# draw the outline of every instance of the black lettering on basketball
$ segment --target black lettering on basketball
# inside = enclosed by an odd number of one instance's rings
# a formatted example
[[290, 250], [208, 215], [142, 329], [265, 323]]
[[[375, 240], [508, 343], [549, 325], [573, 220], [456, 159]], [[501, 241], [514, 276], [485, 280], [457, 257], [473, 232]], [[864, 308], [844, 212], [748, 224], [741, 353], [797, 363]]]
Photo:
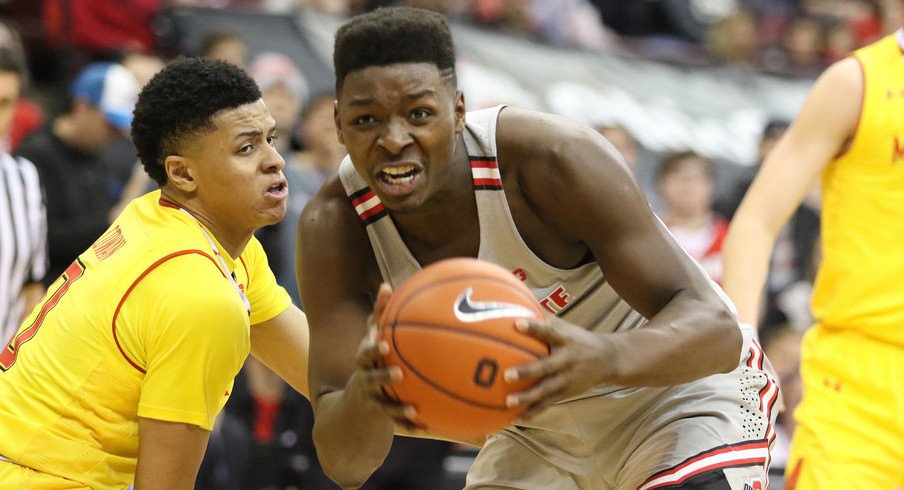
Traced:
[[482, 358], [478, 363], [474, 375], [473, 380], [476, 385], [486, 388], [490, 387], [494, 384], [498, 370], [498, 364], [494, 359]]

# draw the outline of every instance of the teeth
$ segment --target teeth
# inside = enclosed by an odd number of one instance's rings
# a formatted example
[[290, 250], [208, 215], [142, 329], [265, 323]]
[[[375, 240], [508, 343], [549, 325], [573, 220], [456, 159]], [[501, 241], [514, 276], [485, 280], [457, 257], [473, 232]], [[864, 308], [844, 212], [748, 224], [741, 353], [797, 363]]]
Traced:
[[398, 176], [410, 172], [415, 169], [413, 165], [404, 165], [406, 166], [394, 167], [390, 167], [383, 170], [384, 173], [391, 176]]
[[387, 183], [395, 185], [399, 185], [407, 183], [413, 180], [416, 173], [414, 165], [400, 165], [402, 166], [388, 167], [381, 171], [381, 178]]

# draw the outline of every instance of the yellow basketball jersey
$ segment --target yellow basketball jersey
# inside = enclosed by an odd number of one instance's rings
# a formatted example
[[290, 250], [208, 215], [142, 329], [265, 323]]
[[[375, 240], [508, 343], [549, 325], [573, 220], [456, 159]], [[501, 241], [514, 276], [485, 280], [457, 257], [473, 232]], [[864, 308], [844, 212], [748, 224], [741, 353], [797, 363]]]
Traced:
[[[823, 201], [822, 227], [823, 261], [816, 281], [813, 302], [814, 314], [819, 322], [828, 328], [856, 329], [871, 337], [904, 346], [904, 203], [904, 61], [899, 32], [855, 52], [853, 56], [860, 62], [864, 78], [864, 91], [860, 119], [849, 150], [829, 164], [823, 173], [822, 182]], [[838, 94], [839, 97], [852, 97], [852, 94]]]
[[[133, 482], [138, 450], [138, 417], [188, 423], [210, 430], [232, 387], [232, 381], [250, 350], [250, 325], [269, 319], [286, 310], [290, 301], [284, 290], [277, 286], [259, 242], [253, 238], [239, 258], [233, 260], [192, 216], [162, 199], [158, 190], [132, 202], [106, 233], [59, 277], [0, 354], [0, 456], [35, 470], [93, 488], [124, 488]], [[220, 253], [227, 271], [216, 256]]]

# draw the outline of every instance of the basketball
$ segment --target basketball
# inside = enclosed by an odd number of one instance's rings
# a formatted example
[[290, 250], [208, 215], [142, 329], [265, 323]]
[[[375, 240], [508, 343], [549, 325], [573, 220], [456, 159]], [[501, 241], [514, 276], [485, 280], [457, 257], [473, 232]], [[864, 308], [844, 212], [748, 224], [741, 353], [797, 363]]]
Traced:
[[391, 351], [383, 358], [386, 365], [401, 367], [404, 379], [384, 388], [388, 396], [415, 407], [418, 413], [415, 423], [436, 434], [452, 438], [480, 437], [509, 425], [526, 407], [508, 408], [504, 402], [508, 394], [525, 390], [534, 385], [533, 381], [504, 382], [503, 373], [510, 367], [524, 365], [549, 354], [546, 344], [517, 330], [514, 325], [517, 318], [544, 318], [543, 310], [528, 288], [509, 271], [492, 263], [468, 258], [454, 258], [431, 264], [411, 276], [393, 293], [379, 321], [379, 338], [388, 342]]

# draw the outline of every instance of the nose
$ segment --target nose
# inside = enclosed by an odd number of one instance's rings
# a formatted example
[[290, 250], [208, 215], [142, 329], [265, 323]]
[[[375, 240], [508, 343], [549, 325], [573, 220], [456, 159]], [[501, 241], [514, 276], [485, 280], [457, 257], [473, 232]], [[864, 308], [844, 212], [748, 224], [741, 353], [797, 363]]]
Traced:
[[377, 145], [386, 152], [392, 155], [399, 155], [413, 141], [408, 129], [407, 121], [400, 117], [391, 117], [386, 123], [377, 140]]
[[269, 153], [264, 161], [265, 170], [270, 172], [275, 171], [281, 171], [285, 166], [285, 161], [283, 157], [276, 148], [277, 147], [268, 144]]

